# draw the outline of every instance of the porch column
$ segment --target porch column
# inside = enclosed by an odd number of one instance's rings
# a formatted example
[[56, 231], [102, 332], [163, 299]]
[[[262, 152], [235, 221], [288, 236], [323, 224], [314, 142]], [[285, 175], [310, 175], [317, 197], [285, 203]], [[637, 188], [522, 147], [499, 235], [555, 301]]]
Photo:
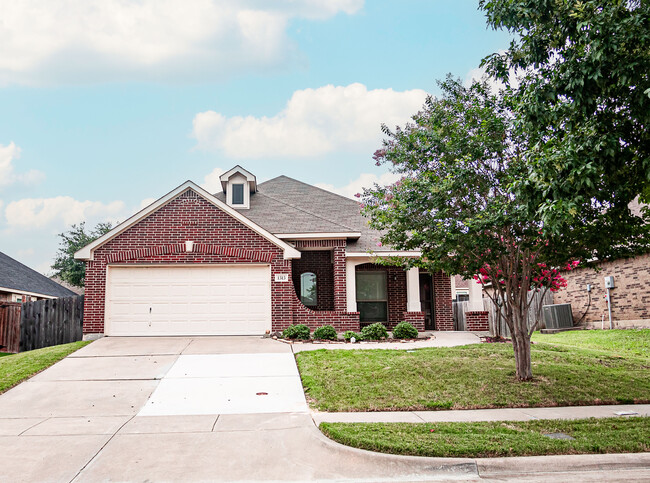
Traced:
[[352, 260], [348, 259], [346, 261], [346, 285], [347, 307], [347, 312], [357, 312], [356, 289], [356, 272], [355, 268], [358, 263]]
[[346, 269], [345, 247], [335, 247], [333, 254], [334, 298], [334, 310], [340, 312], [346, 311], [347, 307], [346, 296], [347, 296]]
[[419, 267], [413, 267], [408, 270], [406, 279], [407, 291], [407, 312], [420, 312], [421, 310], [420, 292], [419, 275]]

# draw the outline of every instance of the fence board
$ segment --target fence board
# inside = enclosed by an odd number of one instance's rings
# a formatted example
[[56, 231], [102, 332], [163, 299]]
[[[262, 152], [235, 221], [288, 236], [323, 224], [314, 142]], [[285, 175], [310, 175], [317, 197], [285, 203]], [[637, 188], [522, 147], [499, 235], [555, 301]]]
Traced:
[[83, 312], [83, 296], [35, 301], [22, 304], [22, 309], [20, 313], [20, 352], [78, 341], [82, 339]]
[[[548, 305], [553, 304], [553, 294], [548, 290], [542, 299], [542, 292], [535, 291], [529, 293], [530, 308], [528, 312], [527, 325], [529, 329], [537, 322], [537, 330], [545, 327], [543, 320], [543, 315], [540, 311], [538, 322], [537, 315], [537, 308], [541, 305]], [[509, 329], [503, 317], [498, 318], [498, 309], [492, 301], [487, 297], [483, 299], [485, 310], [488, 311], [488, 318], [490, 330], [490, 335], [494, 336], [509, 337], [510, 333]]]
[[452, 303], [453, 316], [454, 326], [454, 330], [459, 331], [466, 331], [466, 324], [465, 313], [468, 309], [470, 301], [455, 302]]
[[15, 353], [19, 351], [20, 333], [20, 319], [21, 303], [3, 302], [0, 305], [0, 351]]

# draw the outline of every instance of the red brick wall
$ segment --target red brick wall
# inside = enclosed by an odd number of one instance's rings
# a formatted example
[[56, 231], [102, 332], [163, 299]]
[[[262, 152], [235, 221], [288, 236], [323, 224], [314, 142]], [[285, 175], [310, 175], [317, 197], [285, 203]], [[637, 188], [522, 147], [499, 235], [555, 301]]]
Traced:
[[434, 300], [435, 324], [436, 330], [443, 331], [454, 331], [451, 291], [451, 281], [450, 277], [442, 272], [437, 272], [432, 275], [434, 290]]
[[316, 251], [303, 251], [300, 259], [296, 259], [292, 261], [292, 275], [296, 292], [299, 297], [300, 291], [300, 276], [304, 273], [311, 272], [316, 275], [317, 299], [317, 305], [309, 308], [320, 311], [325, 310], [331, 311], [334, 310], [334, 281], [333, 254], [331, 250], [324, 251], [320, 250]]
[[608, 312], [605, 297], [604, 276], [614, 276], [615, 288], [611, 290], [612, 304], [612, 319], [623, 321], [640, 321], [645, 319], [650, 327], [650, 253], [634, 258], [618, 260], [599, 264], [601, 271], [597, 272], [591, 268], [586, 268], [563, 272], [562, 276], [567, 280], [567, 288], [554, 293], [554, 304], [568, 303], [572, 305], [573, 317], [576, 322], [581, 318], [587, 308], [588, 298], [586, 288], [587, 283], [592, 285], [591, 304], [583, 322], [594, 323], [600, 328], [601, 317], [605, 315], [605, 325], [608, 326]]
[[[241, 223], [190, 190], [181, 195], [93, 252], [95, 260], [87, 262], [84, 328], [84, 333], [102, 333], [104, 329], [104, 316], [106, 273], [107, 264], [157, 264], [232, 263], [268, 263], [271, 267], [272, 330], [280, 330], [294, 323], [307, 323], [314, 328], [327, 323], [334, 325], [339, 330], [359, 330], [358, 313], [334, 312], [314, 312], [303, 306], [298, 299], [292, 281], [292, 271], [291, 260], [284, 260], [282, 250]], [[183, 252], [183, 245], [186, 240], [195, 241], [195, 250], [191, 253]], [[288, 274], [289, 282], [274, 282], [275, 274]], [[339, 265], [344, 248], [338, 248]], [[345, 288], [345, 271], [342, 283]], [[343, 305], [345, 308], [345, 294], [343, 294]]]
[[469, 331], [489, 331], [488, 316], [488, 311], [469, 311], [465, 312], [466, 330]]

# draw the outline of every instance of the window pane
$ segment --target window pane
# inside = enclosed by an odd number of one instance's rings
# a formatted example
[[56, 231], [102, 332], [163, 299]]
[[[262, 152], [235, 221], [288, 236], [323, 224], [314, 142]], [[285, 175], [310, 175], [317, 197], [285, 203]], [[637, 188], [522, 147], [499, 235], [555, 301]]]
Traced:
[[360, 322], [387, 322], [388, 318], [387, 309], [387, 302], [357, 302], [357, 309], [360, 313]]
[[232, 196], [232, 203], [235, 204], [244, 204], [244, 185], [242, 184], [233, 184], [232, 187], [233, 191]]
[[313, 306], [317, 305], [317, 298], [316, 275], [310, 272], [306, 272], [308, 273], [303, 273], [300, 277], [300, 293], [301, 301], [304, 305], [309, 306]]
[[380, 300], [386, 300], [386, 272], [356, 272], [356, 289], [357, 301]]

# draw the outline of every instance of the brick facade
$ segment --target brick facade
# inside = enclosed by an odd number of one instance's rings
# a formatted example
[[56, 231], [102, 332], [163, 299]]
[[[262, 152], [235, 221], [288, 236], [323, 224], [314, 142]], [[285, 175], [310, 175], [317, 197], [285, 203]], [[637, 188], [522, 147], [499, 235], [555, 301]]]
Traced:
[[[604, 283], [604, 276], [614, 276], [615, 288], [611, 289], [612, 307], [612, 318], [615, 322], [615, 326], [623, 327], [632, 326], [643, 326], [650, 327], [650, 253], [633, 258], [617, 260], [600, 264], [598, 272], [591, 268], [585, 268], [562, 273], [563, 277], [567, 280], [567, 287], [554, 294], [554, 304], [571, 303], [574, 321], [578, 322], [587, 311], [582, 323], [599, 327], [604, 315], [606, 328], [608, 324], [608, 313]], [[591, 297], [591, 304], [587, 310], [588, 303], [587, 284], [591, 284], [592, 288]]]
[[334, 281], [333, 252], [330, 250], [318, 250], [316, 251], [303, 251], [300, 259], [296, 259], [292, 261], [292, 275], [295, 289], [297, 294], [300, 295], [300, 278], [302, 274], [310, 272], [316, 274], [317, 305], [311, 308], [315, 310], [322, 311], [326, 310], [330, 311], [334, 310]]
[[442, 272], [437, 272], [432, 275], [434, 291], [434, 314], [436, 330], [443, 331], [454, 331], [451, 291], [451, 278]]
[[402, 320], [411, 324], [416, 329], [420, 332], [425, 331], [425, 316], [424, 312], [404, 312], [403, 315]]
[[469, 311], [465, 313], [466, 331], [489, 331], [488, 315], [488, 311]]
[[[359, 330], [358, 313], [336, 312], [315, 312], [303, 306], [296, 294], [292, 280], [291, 260], [283, 260], [283, 250], [193, 192], [188, 190], [94, 251], [94, 260], [86, 262], [86, 284], [84, 333], [102, 333], [104, 329], [105, 290], [107, 265], [142, 264], [194, 264], [263, 263], [271, 266], [272, 330], [280, 330], [294, 323], [306, 323], [313, 328], [327, 323], [335, 326], [339, 330]], [[194, 250], [190, 253], [185, 252], [184, 243], [187, 239], [195, 241]], [[274, 282], [275, 274], [287, 274], [290, 282]], [[345, 249], [339, 248], [339, 259]], [[345, 307], [345, 292], [341, 298]]]

